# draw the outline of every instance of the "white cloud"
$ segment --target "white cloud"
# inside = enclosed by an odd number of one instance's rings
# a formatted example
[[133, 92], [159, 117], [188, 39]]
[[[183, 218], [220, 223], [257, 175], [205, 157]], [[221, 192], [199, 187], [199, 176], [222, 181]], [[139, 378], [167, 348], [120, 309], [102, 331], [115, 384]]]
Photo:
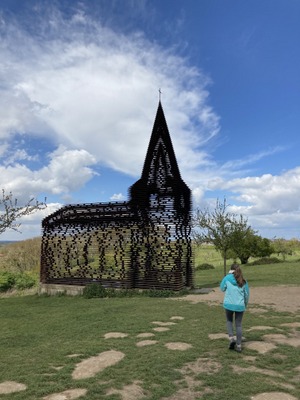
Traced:
[[34, 172], [24, 165], [20, 164], [16, 164], [12, 166], [0, 166], [1, 182], [2, 187], [8, 192], [12, 192], [14, 196], [22, 201], [26, 201], [28, 197], [40, 192], [58, 194], [64, 194], [81, 187], [95, 175], [90, 166], [96, 163], [93, 156], [84, 150], [68, 150], [61, 146], [53, 153], [49, 155], [49, 164]]
[[13, 133], [18, 132], [49, 136], [57, 143], [62, 143], [68, 147], [84, 149], [95, 157], [97, 161], [118, 170], [135, 176], [140, 173], [153, 121], [158, 99], [158, 88], [162, 86], [163, 96], [167, 105], [165, 110], [180, 165], [195, 168], [207, 159], [205, 152], [197, 149], [218, 133], [219, 127], [218, 117], [208, 104], [208, 94], [206, 87], [209, 81], [201, 72], [190, 66], [183, 59], [160, 47], [149, 42], [139, 34], [129, 36], [119, 35], [95, 22], [81, 11], [67, 21], [56, 11], [48, 16], [50, 23], [42, 22], [39, 35], [32, 36], [18, 25], [6, 22], [6, 30], [9, 34], [3, 35], [0, 56], [4, 64], [1, 75], [1, 81], [6, 83], [0, 90], [0, 137], [7, 138]]
[[222, 169], [229, 172], [232, 171], [239, 171], [246, 166], [253, 164], [269, 156], [271, 156], [279, 152], [281, 152], [285, 150], [285, 148], [281, 146], [276, 146], [276, 147], [253, 154], [247, 156], [242, 159], [238, 159], [227, 161], [222, 167]]
[[7, 150], [9, 146], [7, 143], [4, 143], [0, 144], [0, 157], [3, 157], [7, 151]]
[[16, 151], [12, 151], [10, 152], [11, 154], [6, 157], [3, 163], [4, 165], [8, 165], [13, 164], [16, 162], [27, 160], [28, 161], [32, 161], [37, 160], [37, 156], [36, 155], [34, 156], [29, 155], [26, 150], [22, 149], [17, 149]]
[[[300, 190], [300, 169], [296, 168], [281, 175], [237, 178], [241, 173], [251, 175], [251, 170], [247, 169], [259, 160], [283, 150], [276, 147], [241, 159], [226, 162], [219, 166], [207, 151], [207, 144], [218, 135], [220, 128], [219, 118], [210, 105], [208, 88], [211, 81], [203, 73], [172, 52], [146, 40], [141, 33], [118, 34], [85, 14], [82, 9], [66, 20], [57, 9], [47, 10], [47, 18], [37, 6], [33, 19], [38, 26], [27, 29], [13, 21], [2, 18], [0, 22], [0, 140], [0, 155], [5, 158], [0, 166], [1, 185], [22, 199], [38, 193], [50, 193], [64, 196], [83, 187], [95, 174], [94, 167], [99, 163], [134, 176], [140, 175], [152, 127], [158, 100], [158, 88], [162, 88], [162, 101], [182, 176], [192, 189], [196, 204], [209, 204], [214, 196], [215, 191], [229, 195], [235, 202], [234, 210], [247, 215], [261, 227], [278, 227], [278, 221], [296, 223]], [[44, 165], [34, 170], [26, 162], [35, 158], [23, 148], [14, 149], [11, 142], [16, 133], [50, 139], [57, 150], [45, 156]], [[125, 199], [121, 193], [116, 193], [110, 198], [117, 201]], [[212, 191], [211, 199], [205, 199], [205, 191]], [[139, 12], [145, 12], [144, 2]]]
[[[299, 201], [300, 193], [300, 166], [279, 175], [265, 174], [261, 176], [257, 176], [231, 179], [226, 180], [220, 173], [214, 180], [207, 182], [207, 186], [223, 195], [217, 196], [221, 201], [225, 195], [230, 211], [237, 214], [241, 214], [247, 217], [249, 222], [254, 229], [259, 231], [261, 235], [271, 238], [275, 236], [280, 237], [300, 237], [300, 205]], [[204, 190], [199, 187], [193, 190], [193, 198], [196, 206], [205, 207], [207, 203], [212, 210], [215, 206], [215, 199], [204, 198]]]
[[111, 196], [110, 200], [115, 201], [126, 201], [127, 199], [128, 198], [121, 193], [117, 193], [119, 194], [113, 194], [115, 195]]
[[299, 209], [300, 177], [300, 166], [293, 169], [285, 172], [282, 175], [274, 176], [270, 174], [266, 174], [259, 177], [250, 177], [237, 179], [227, 182], [223, 182], [222, 187], [235, 193], [239, 193], [236, 199], [237, 201], [249, 204], [240, 208], [248, 214], [261, 214], [277, 212], [286, 213]]
[[[0, 167], [1, 185], [21, 202], [40, 193], [68, 196], [71, 192], [82, 188], [95, 174], [92, 168], [98, 163], [110, 166], [114, 169], [135, 176], [140, 174], [153, 123], [158, 100], [158, 88], [162, 88], [166, 115], [179, 162], [184, 170], [192, 170], [202, 163], [209, 164], [209, 158], [201, 146], [219, 132], [218, 118], [208, 104], [207, 79], [200, 71], [190, 66], [183, 58], [175, 56], [172, 52], [147, 41], [139, 32], [127, 36], [118, 34], [96, 22], [81, 11], [77, 12], [67, 21], [57, 9], [47, 10], [47, 16], [40, 14], [41, 9], [36, 7], [33, 21], [37, 25], [26, 27], [14, 21], [2, 18], [0, 29], [0, 137], [3, 142], [0, 148], [3, 161]], [[44, 154], [44, 166], [32, 169], [29, 162], [38, 158], [33, 154], [29, 154], [24, 148], [17, 148], [13, 140], [16, 134], [22, 134], [23, 145], [31, 135], [49, 140], [58, 149], [50, 154]], [[116, 201], [126, 199], [120, 192], [111, 197]], [[25, 220], [23, 227], [25, 231], [29, 225]]]

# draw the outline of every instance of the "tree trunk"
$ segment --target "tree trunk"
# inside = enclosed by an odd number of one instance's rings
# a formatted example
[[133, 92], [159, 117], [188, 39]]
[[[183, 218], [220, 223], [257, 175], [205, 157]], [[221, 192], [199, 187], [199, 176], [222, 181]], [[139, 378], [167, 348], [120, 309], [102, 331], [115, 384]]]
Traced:
[[224, 251], [224, 260], [223, 258], [224, 264], [224, 275], [225, 277], [227, 272], [226, 271], [227, 267], [226, 269], [226, 263], [227, 251]]
[[240, 257], [241, 264], [244, 265], [248, 263], [248, 261], [249, 257]]

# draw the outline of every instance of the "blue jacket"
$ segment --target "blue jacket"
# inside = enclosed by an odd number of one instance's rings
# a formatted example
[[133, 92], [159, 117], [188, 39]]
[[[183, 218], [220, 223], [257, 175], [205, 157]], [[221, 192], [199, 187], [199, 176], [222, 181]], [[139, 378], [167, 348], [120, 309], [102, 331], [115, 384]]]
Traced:
[[233, 311], [243, 312], [246, 308], [249, 300], [249, 287], [247, 281], [243, 287], [239, 287], [233, 273], [228, 273], [223, 279], [220, 285], [220, 289], [225, 293], [223, 305], [225, 309]]

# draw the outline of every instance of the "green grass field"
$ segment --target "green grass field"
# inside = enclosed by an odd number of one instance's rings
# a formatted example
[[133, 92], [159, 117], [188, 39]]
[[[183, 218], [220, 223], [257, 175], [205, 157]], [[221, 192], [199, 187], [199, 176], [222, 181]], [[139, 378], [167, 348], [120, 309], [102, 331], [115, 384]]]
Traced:
[[[177, 299], [155, 298], [146, 297], [90, 299], [79, 297], [54, 296], [50, 297], [32, 295], [26, 296], [0, 297], [0, 400], [37, 400], [70, 389], [82, 388], [87, 390], [86, 395], [79, 398], [90, 400], [125, 400], [121, 394], [106, 394], [112, 388], [120, 391], [134, 383], [140, 387], [138, 391], [126, 400], [197, 400], [249, 400], [258, 393], [279, 391], [291, 394], [300, 399], [299, 348], [279, 343], [275, 349], [264, 354], [245, 348], [242, 354], [229, 351], [227, 339], [211, 340], [208, 335], [226, 333], [224, 313], [221, 305], [210, 306], [204, 303], [195, 304]], [[295, 253], [285, 262], [267, 265], [243, 266], [243, 272], [251, 287], [282, 285], [298, 285], [300, 293], [300, 269], [299, 254]], [[294, 313], [269, 311], [261, 314], [246, 312], [243, 323], [244, 335], [247, 341], [263, 341], [263, 335], [267, 332], [258, 330], [248, 331], [253, 326], [269, 326], [273, 328], [266, 333], [291, 335], [291, 331], [281, 324], [300, 322], [300, 316]], [[195, 271], [195, 287], [217, 287], [223, 277], [223, 262], [220, 256], [212, 247], [197, 248], [195, 256], [195, 265], [206, 262], [214, 265], [215, 269]], [[124, 353], [124, 357], [118, 364], [108, 367], [93, 377], [80, 380], [71, 379], [76, 363], [109, 350], [114, 350]], [[1, 394], [1, 382], [14, 381], [27, 385], [27, 390], [9, 394]], [[172, 316], [180, 316], [183, 320], [174, 320], [174, 324], [169, 326], [169, 330], [161, 332], [154, 331], [154, 321], [172, 322]], [[154, 333], [153, 337], [147, 338], [158, 342], [139, 348], [136, 344], [143, 339], [137, 337], [142, 333]], [[165, 346], [173, 342], [183, 342], [192, 346], [185, 351], [171, 350]], [[124, 332], [128, 337], [105, 339], [104, 335], [109, 332]], [[228, 260], [228, 269], [233, 260]], [[137, 396], [142, 392], [144, 397]]]
[[[249, 373], [239, 376], [240, 385], [236, 385], [236, 376], [231, 369], [231, 365], [246, 367], [247, 363], [236, 353], [227, 352], [227, 344], [222, 341], [210, 342], [207, 334], [224, 332], [223, 311], [219, 308], [210, 308], [205, 305], [190, 305], [169, 300], [149, 299], [129, 299], [89, 300], [65, 298], [39, 298], [5, 299], [1, 305], [1, 320], [3, 324], [1, 331], [1, 380], [15, 380], [26, 384], [29, 388], [24, 392], [0, 397], [12, 399], [38, 399], [48, 394], [59, 392], [76, 387], [88, 388], [88, 400], [105, 398], [106, 390], [111, 387], [120, 388], [138, 380], [149, 394], [148, 399], [160, 399], [171, 395], [177, 389], [173, 382], [182, 380], [178, 387], [184, 387], [186, 383], [178, 371], [183, 365], [199, 358], [211, 360], [220, 365], [220, 369], [212, 375], [202, 372], [195, 377], [200, 386], [210, 388], [214, 392], [202, 398], [220, 400], [233, 398], [248, 399], [250, 394], [274, 390], [285, 382], [293, 379], [291, 371], [299, 365], [299, 360], [293, 348], [282, 346], [278, 352], [262, 356], [255, 365], [260, 368], [271, 368], [284, 377], [276, 380], [277, 384], [256, 373]], [[77, 361], [110, 349], [121, 351], [126, 355], [118, 365], [109, 368], [94, 378], [77, 382], [72, 381], [71, 374]], [[183, 316], [184, 320], [171, 327], [170, 331], [157, 334], [158, 344], [142, 348], [136, 348], [137, 334], [152, 331], [152, 321], [168, 321], [173, 314]], [[192, 344], [192, 348], [184, 352], [172, 351], [165, 348], [163, 344], [180, 341]], [[127, 332], [129, 337], [121, 339], [103, 340], [103, 334], [112, 331]], [[286, 315], [279, 319], [277, 314], [270, 314], [268, 324], [272, 323], [275, 329], [281, 322], [291, 322], [291, 317]], [[265, 324], [265, 319], [254, 317], [248, 314], [243, 327], [248, 328], [254, 324]], [[247, 336], [247, 340], [259, 340], [259, 333], [254, 333]], [[76, 359], [66, 357], [73, 353], [81, 354]], [[275, 356], [279, 354], [287, 359], [278, 360]], [[253, 356], [255, 352], [247, 351], [247, 354]], [[109, 396], [110, 400], [118, 397]], [[297, 391], [290, 391], [295, 395]]]
[[[244, 276], [248, 281], [251, 286], [266, 286], [288, 284], [292, 284], [300, 285], [300, 255], [299, 251], [295, 251], [293, 254], [287, 257], [286, 261], [277, 264], [259, 265], [243, 265], [241, 266]], [[202, 246], [195, 248], [195, 266], [196, 266], [202, 263], [207, 263], [213, 265], [215, 269], [196, 271], [195, 278], [195, 287], [214, 287], [218, 286], [224, 275], [223, 261], [219, 253], [215, 250], [213, 246]], [[229, 269], [234, 260], [227, 260], [227, 272]], [[255, 259], [251, 259], [248, 261], [252, 261]]]
[[[284, 285], [300, 285], [300, 262], [281, 262], [283, 263], [264, 265], [246, 266], [241, 266], [243, 274], [245, 278], [251, 286], [261, 286]], [[222, 265], [214, 268], [216, 269], [197, 271], [195, 274], [195, 287], [214, 287], [218, 286], [224, 275]]]
[[[211, 340], [208, 335], [226, 332], [222, 306], [209, 306], [203, 303], [195, 304], [180, 300], [141, 297], [127, 298], [85, 299], [81, 297], [64, 297], [25, 296], [21, 297], [0, 298], [0, 341], [1, 345], [0, 360], [0, 382], [15, 381], [27, 385], [27, 390], [17, 393], [0, 395], [1, 400], [37, 400], [54, 393], [59, 393], [69, 389], [80, 388], [87, 389], [87, 394], [82, 399], [94, 400], [105, 399], [112, 400], [123, 399], [119, 394], [106, 395], [110, 388], [119, 389], [138, 381], [146, 400], [173, 399], [186, 399], [184, 394], [180, 397], [170, 397], [181, 389], [191, 393], [199, 393], [194, 398], [208, 400], [248, 400], [258, 392], [283, 391], [300, 399], [299, 373], [294, 372], [299, 365], [299, 350], [289, 345], [278, 345], [276, 349], [265, 354], [258, 354], [253, 350], [247, 349], [241, 354], [227, 350], [227, 340]], [[300, 285], [300, 266], [297, 262], [264, 266], [245, 267], [244, 272], [251, 286], [286, 284]], [[246, 313], [243, 326], [247, 341], [261, 341], [265, 331], [247, 331], [251, 326], [266, 325], [272, 326], [270, 333], [289, 333], [281, 324], [300, 321], [299, 315], [269, 311], [263, 314]], [[72, 372], [79, 361], [109, 350], [117, 350], [126, 354], [121, 362], [104, 370], [90, 379], [72, 380]], [[196, 279], [200, 286], [218, 285], [222, 275], [222, 266], [212, 270], [197, 272]], [[177, 320], [166, 332], [154, 332], [154, 321], [170, 322], [172, 316], [182, 316], [183, 320]], [[150, 339], [157, 340], [156, 344], [138, 348], [136, 344], [141, 340], [136, 336], [143, 332], [156, 334]], [[190, 349], [183, 351], [168, 349], [165, 345], [171, 342], [184, 342], [192, 345]], [[109, 332], [123, 332], [129, 336], [121, 339], [105, 339], [104, 335]], [[271, 370], [275, 376], [262, 374], [261, 370]], [[233, 370], [233, 366], [245, 372], [238, 374]], [[255, 364], [256, 370], [248, 369]]]

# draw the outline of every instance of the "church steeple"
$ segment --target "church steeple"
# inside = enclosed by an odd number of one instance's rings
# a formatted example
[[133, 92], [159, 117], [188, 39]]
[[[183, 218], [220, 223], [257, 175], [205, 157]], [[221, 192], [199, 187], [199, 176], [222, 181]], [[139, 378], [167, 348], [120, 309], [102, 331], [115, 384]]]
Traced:
[[161, 102], [159, 101], [158, 107], [146, 155], [141, 178], [129, 188], [130, 200], [133, 207], [146, 210], [149, 206], [150, 198], [154, 195], [160, 198], [166, 197], [174, 199], [175, 212], [184, 213], [189, 213], [190, 209], [190, 190], [182, 179], [179, 170], [168, 128]]
[[165, 184], [170, 179], [181, 179], [181, 178], [174, 151], [168, 128], [160, 100], [158, 107], [146, 156], [142, 173], [142, 179], [152, 185], [157, 184], [157, 188]]

